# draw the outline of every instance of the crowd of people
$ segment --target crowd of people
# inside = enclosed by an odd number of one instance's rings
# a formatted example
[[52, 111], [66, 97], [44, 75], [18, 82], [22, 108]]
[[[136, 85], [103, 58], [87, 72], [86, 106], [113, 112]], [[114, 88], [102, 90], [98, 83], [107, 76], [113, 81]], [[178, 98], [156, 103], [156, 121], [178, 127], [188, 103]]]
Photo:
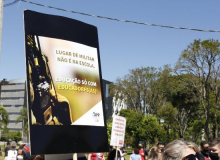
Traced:
[[40, 160], [44, 158], [41, 155], [33, 156], [30, 155], [30, 149], [28, 144], [23, 144], [25, 143], [20, 144], [18, 148], [16, 142], [11, 140], [12, 139], [8, 139], [7, 141], [7, 145], [4, 149], [4, 160], [30, 160], [28, 159], [36, 160]]
[[[144, 149], [143, 145], [139, 143], [138, 147], [133, 149], [133, 153], [128, 157], [123, 147], [119, 148], [111, 148], [107, 156], [107, 160], [220, 160], [220, 138], [216, 138], [209, 142], [202, 141], [199, 148], [194, 142], [178, 139], [171, 142], [166, 145], [163, 143], [159, 143], [155, 146], [152, 147], [148, 150]], [[4, 160], [26, 160], [28, 156], [27, 155], [29, 149], [27, 144], [22, 144], [17, 148], [16, 142], [9, 139], [7, 142], [7, 146], [4, 149], [5, 154], [4, 156]], [[89, 153], [86, 159], [89, 160], [105, 160], [105, 156], [104, 153]], [[44, 159], [44, 157], [38, 156], [31, 157], [29, 152], [29, 158], [33, 160], [39, 160]]]
[[[217, 139], [214, 139], [210, 142], [203, 141], [200, 143], [200, 147], [199, 147], [193, 142], [180, 139], [175, 140], [166, 145], [163, 143], [159, 143], [148, 150], [144, 149], [142, 144], [139, 144], [138, 147], [133, 149], [133, 154], [132, 154], [125, 160], [220, 160], [220, 138], [215, 138]], [[121, 147], [118, 151], [117, 158], [116, 157], [116, 149], [114, 149], [109, 152], [107, 160], [124, 160], [124, 155], [128, 155], [126, 154], [121, 154], [121, 150], [122, 148]]]

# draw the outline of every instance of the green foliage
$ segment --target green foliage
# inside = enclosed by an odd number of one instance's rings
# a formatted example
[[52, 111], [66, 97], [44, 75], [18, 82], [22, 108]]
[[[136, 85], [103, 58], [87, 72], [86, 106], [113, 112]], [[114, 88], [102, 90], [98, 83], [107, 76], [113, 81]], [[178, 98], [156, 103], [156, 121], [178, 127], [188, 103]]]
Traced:
[[0, 131], [1, 131], [3, 136], [1, 136], [1, 139], [4, 139], [2, 140], [6, 139], [6, 134], [3, 133], [9, 132], [8, 131], [7, 126], [9, 122], [9, 117], [8, 113], [4, 108], [3, 106], [0, 106]]
[[21, 140], [22, 140], [22, 133], [19, 131], [11, 131], [13, 132], [9, 132], [8, 135], [8, 139], [12, 139], [13, 141], [17, 142]]
[[112, 117], [108, 119], [106, 123], [107, 123], [107, 130], [108, 140], [109, 145], [110, 143], [111, 138], [112, 124]]
[[203, 128], [205, 127], [205, 119], [196, 119], [192, 122], [191, 122], [189, 126], [190, 126], [187, 131], [186, 134], [185, 138], [193, 141], [197, 143], [198, 144], [200, 143], [202, 139], [202, 135], [204, 132]]
[[197, 91], [189, 85], [186, 81], [191, 80], [191, 76], [189, 75], [181, 75], [179, 76], [169, 76], [169, 81], [167, 81], [166, 85], [162, 86], [164, 90], [164, 95], [166, 98], [168, 102], [163, 106], [159, 109], [157, 113], [159, 117], [163, 118], [167, 124], [168, 123], [174, 130], [179, 133], [179, 138], [184, 138], [184, 133], [187, 129], [189, 125], [189, 123], [197, 116], [194, 116], [198, 113], [199, 103], [200, 105]]
[[16, 122], [17, 123], [21, 121], [22, 121], [24, 126], [22, 127], [24, 127], [24, 131], [27, 136], [28, 134], [28, 119], [27, 108], [25, 107], [20, 110], [20, 115], [21, 116], [17, 117]]
[[161, 124], [159, 124], [159, 122], [157, 118], [151, 115], [146, 115], [145, 117], [142, 113], [138, 113], [133, 110], [121, 110], [120, 115], [126, 118], [126, 129], [125, 140], [126, 144], [132, 144], [134, 148], [135, 147], [137, 146], [139, 141], [147, 142], [151, 144], [154, 144], [159, 141], [165, 141], [166, 137], [165, 131]]
[[118, 78], [114, 84], [110, 86], [110, 91], [113, 96], [117, 99], [124, 100], [125, 103], [129, 109], [133, 109], [137, 112], [144, 113], [146, 112], [151, 114], [155, 113], [155, 111], [158, 107], [160, 103], [160, 93], [158, 90], [156, 82], [158, 79], [160, 70], [153, 67], [140, 67], [142, 68], [138, 68], [130, 70], [129, 74], [126, 75], [122, 78]]
[[135, 112], [134, 110], [121, 110], [120, 112], [120, 116], [125, 117], [126, 119], [126, 134], [130, 136], [135, 136], [140, 125], [140, 123], [142, 120], [144, 116], [143, 115], [143, 114]]
[[138, 129], [138, 134], [140, 139], [146, 141], [150, 142], [150, 144], [153, 144], [159, 141], [164, 141], [166, 139], [165, 135], [165, 131], [159, 122], [157, 118], [151, 115], [147, 115], [147, 116], [143, 118]]
[[1, 133], [1, 141], [6, 141], [8, 139], [8, 135], [9, 131], [8, 128], [4, 128]]
[[[200, 106], [202, 107], [205, 120], [205, 132], [208, 140], [210, 140], [212, 137], [210, 133], [211, 129], [210, 120], [211, 100], [210, 93], [212, 92], [215, 98], [214, 108], [216, 114], [219, 109], [218, 104], [220, 100], [219, 96], [220, 84], [219, 80], [220, 78], [220, 72], [219, 68], [220, 60], [220, 44], [218, 40], [210, 39], [202, 41], [200, 39], [195, 41], [189, 45], [182, 53], [175, 67], [176, 74], [180, 76], [184, 74], [189, 74], [193, 78], [189, 80], [188, 83], [193, 89], [197, 90]], [[213, 137], [218, 137], [218, 132], [217, 123], [218, 119], [215, 113], [214, 117], [215, 133]]]
[[168, 124], [174, 128], [176, 128], [178, 124], [177, 123], [176, 118], [175, 120], [176, 115], [177, 117], [178, 111], [177, 109], [173, 107], [171, 103], [166, 103], [166, 105], [165, 105], [161, 108], [158, 110], [158, 116], [165, 120], [165, 123]]
[[[189, 44], [180, 56], [174, 68], [172, 68], [167, 64], [163, 68], [143, 67], [130, 70], [130, 72], [122, 78], [118, 78], [115, 83], [111, 87], [111, 94], [116, 97], [116, 99], [124, 100], [129, 110], [121, 110], [120, 115], [127, 118], [127, 123], [125, 140], [128, 144], [132, 144], [136, 146], [139, 141], [146, 141], [154, 144], [157, 140], [164, 141], [170, 141], [176, 138], [185, 138], [197, 142], [204, 138], [209, 140], [220, 136], [220, 64], [220, 44], [218, 40], [210, 39], [203, 41], [199, 39]], [[162, 125], [156, 120], [160, 118], [165, 121]]]
[[3, 106], [0, 106], [0, 128], [1, 130], [5, 128], [7, 128], [7, 124], [9, 123], [9, 118], [8, 113], [4, 108]]

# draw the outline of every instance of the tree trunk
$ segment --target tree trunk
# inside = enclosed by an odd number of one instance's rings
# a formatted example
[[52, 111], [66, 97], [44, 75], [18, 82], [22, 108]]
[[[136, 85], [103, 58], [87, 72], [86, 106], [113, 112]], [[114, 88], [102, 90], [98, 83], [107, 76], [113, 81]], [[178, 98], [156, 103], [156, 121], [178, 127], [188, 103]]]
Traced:
[[210, 119], [210, 115], [209, 117], [210, 111], [210, 101], [209, 92], [207, 88], [206, 89], [206, 104], [207, 102], [206, 111], [206, 115], [205, 130], [206, 136], [209, 142], [211, 140], [210, 131], [210, 123], [209, 125]]
[[184, 138], [184, 137], [181, 127], [179, 130], [179, 138]]
[[218, 119], [217, 114], [218, 112], [217, 105], [215, 105], [215, 110], [214, 119], [215, 123], [214, 121], [215, 127], [215, 129], [214, 138], [218, 138]]
[[167, 127], [167, 132], [168, 142], [170, 142], [170, 135], [169, 128], [169, 124]]

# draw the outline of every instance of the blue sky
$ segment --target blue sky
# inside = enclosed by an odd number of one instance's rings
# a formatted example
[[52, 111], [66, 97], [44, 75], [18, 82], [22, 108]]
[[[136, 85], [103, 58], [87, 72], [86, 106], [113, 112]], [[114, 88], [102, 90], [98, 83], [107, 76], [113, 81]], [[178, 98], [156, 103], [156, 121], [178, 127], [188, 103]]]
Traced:
[[[5, 78], [9, 79], [25, 78], [25, 65], [23, 15], [23, 10], [28, 9], [48, 14], [64, 16], [69, 18], [76, 19], [95, 26], [98, 28], [99, 42], [101, 62], [102, 72], [102, 77], [107, 80], [114, 82], [117, 78], [128, 74], [130, 69], [134, 69], [138, 67], [145, 67], [150, 66], [157, 67], [161, 67], [166, 64], [173, 66], [177, 61], [182, 51], [195, 39], [219, 39], [220, 33], [201, 32], [186, 30], [180, 30], [156, 27], [113, 21], [85, 16], [41, 7], [23, 2], [19, 2], [12, 6], [4, 8], [3, 19], [2, 46], [0, 72], [0, 79]], [[34, 2], [70, 10], [109, 17], [136, 21], [150, 23], [180, 27], [184, 27], [204, 29], [220, 30], [220, 12], [219, 8], [220, 4], [220, 0], [186, 0], [182, 1], [172, 0], [161, 1], [153, 0], [69, 0], [29, 0]], [[5, 0], [5, 4], [15, 1], [13, 0]]]

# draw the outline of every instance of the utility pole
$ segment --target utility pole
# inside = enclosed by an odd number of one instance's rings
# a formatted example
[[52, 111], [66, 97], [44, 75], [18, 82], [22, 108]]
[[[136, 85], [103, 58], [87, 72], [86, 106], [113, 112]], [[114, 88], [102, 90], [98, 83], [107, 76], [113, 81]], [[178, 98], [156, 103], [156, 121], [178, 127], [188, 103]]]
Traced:
[[[2, 35], [2, 31], [3, 17], [3, 8], [4, 0], [0, 0], [0, 65], [1, 63], [1, 47]], [[2, 135], [1, 134], [2, 131], [0, 131], [0, 139]], [[2, 121], [2, 113], [0, 118], [1, 118]], [[1, 106], [2, 104], [2, 99], [1, 101]]]
[[2, 37], [2, 33], [3, 19], [3, 8], [4, 0], [0, 0], [0, 65], [1, 63], [1, 47]]

